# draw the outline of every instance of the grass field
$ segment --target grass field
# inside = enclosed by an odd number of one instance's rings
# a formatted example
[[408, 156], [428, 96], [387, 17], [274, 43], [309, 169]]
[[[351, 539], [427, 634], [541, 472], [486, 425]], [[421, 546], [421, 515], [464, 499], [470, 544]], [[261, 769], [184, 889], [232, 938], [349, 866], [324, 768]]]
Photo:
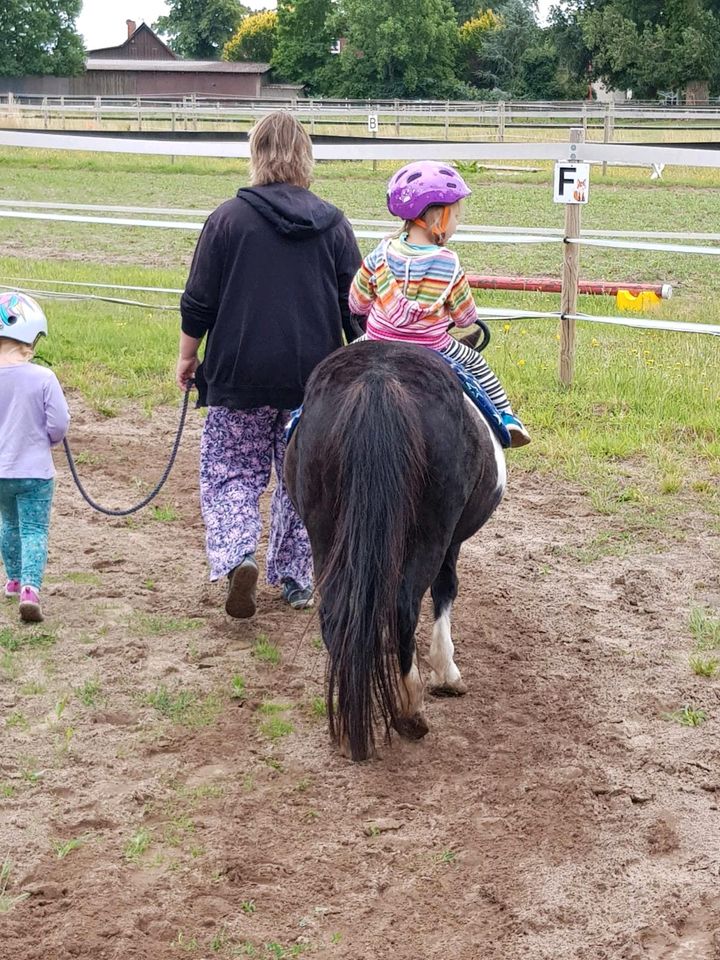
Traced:
[[[534, 444], [511, 457], [514, 468], [549, 471], [587, 485], [601, 509], [640, 510], [644, 516], [676, 513], [683, 500], [701, 498], [716, 515], [720, 510], [716, 486], [720, 472], [720, 340], [711, 337], [632, 330], [587, 323], [579, 325], [575, 385], [568, 391], [557, 384], [557, 329], [553, 320], [498, 323], [487, 356], [533, 431]], [[81, 391], [101, 413], [112, 416], [131, 400], [143, 409], [177, 400], [172, 379], [177, 323], [176, 313], [107, 304], [59, 301], [47, 302], [53, 333], [43, 351], [67, 387]], [[8, 150], [0, 158], [0, 196], [15, 199], [211, 209], [247, 180], [244, 161], [182, 160]], [[9, 220], [0, 249], [1, 283], [17, 278], [39, 290], [46, 279], [182, 288], [197, 234], [182, 231]], [[606, 178], [594, 175], [590, 204], [582, 211], [586, 228], [713, 231], [720, 220], [720, 178], [716, 171], [668, 168], [661, 182], [650, 182], [646, 169], [613, 169]], [[677, 295], [657, 311], [658, 318], [720, 322], [720, 272], [714, 257], [586, 248], [581, 253], [581, 275], [590, 279], [665, 281], [674, 284]], [[465, 212], [465, 222], [495, 225], [562, 226], [562, 210], [551, 201], [549, 164], [536, 173], [479, 171], [468, 175], [473, 191]], [[343, 208], [350, 217], [387, 218], [383, 189], [392, 164], [324, 163], [317, 165], [315, 191]], [[459, 248], [465, 267], [489, 273], [560, 274], [561, 245], [523, 247], [492, 244], [462, 244]], [[556, 295], [478, 293], [478, 304], [557, 310]], [[618, 313], [611, 298], [580, 297], [579, 310], [590, 313]], [[176, 295], [126, 294], [149, 303], [177, 304]]]

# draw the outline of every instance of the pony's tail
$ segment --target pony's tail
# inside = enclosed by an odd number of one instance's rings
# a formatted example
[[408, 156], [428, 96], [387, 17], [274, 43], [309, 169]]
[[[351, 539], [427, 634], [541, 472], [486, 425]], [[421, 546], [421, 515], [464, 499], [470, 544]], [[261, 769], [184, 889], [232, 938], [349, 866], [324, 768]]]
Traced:
[[336, 476], [337, 499], [334, 506], [334, 538], [319, 579], [323, 633], [330, 654], [327, 704], [331, 735], [356, 760], [366, 759], [374, 752], [374, 720], [381, 718], [388, 735], [398, 716], [398, 674], [399, 668], [398, 601], [408, 542], [424, 480], [426, 452], [417, 403], [398, 380], [371, 374], [358, 381], [346, 395], [326, 445], [327, 466]]

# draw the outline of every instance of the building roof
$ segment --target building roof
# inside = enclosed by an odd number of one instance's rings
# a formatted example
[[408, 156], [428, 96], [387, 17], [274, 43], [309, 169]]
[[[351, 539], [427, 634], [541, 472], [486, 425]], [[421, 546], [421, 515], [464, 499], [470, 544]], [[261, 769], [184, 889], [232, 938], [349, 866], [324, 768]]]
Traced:
[[86, 64], [87, 71], [181, 72], [207, 73], [264, 74], [270, 70], [270, 64], [266, 63], [189, 60], [148, 60], [104, 59], [88, 57]]
[[177, 59], [177, 56], [158, 35], [154, 32], [150, 26], [143, 22], [138, 26], [133, 29], [133, 21], [127, 21], [128, 25], [129, 34], [122, 44], [110, 47], [100, 48], [88, 51], [88, 58], [95, 59], [105, 59], [114, 52], [121, 51], [129, 48], [141, 35], [145, 33], [149, 35], [153, 44], [161, 46], [172, 59]]

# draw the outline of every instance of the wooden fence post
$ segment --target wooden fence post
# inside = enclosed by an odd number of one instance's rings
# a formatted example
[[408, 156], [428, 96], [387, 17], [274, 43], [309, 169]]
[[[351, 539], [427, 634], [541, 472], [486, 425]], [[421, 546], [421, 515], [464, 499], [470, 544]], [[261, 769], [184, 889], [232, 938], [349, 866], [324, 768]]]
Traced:
[[[561, 303], [559, 376], [563, 385], [568, 386], [572, 384], [574, 369], [575, 347], [575, 321], [567, 317], [577, 312], [580, 249], [579, 244], [566, 242], [570, 239], [580, 238], [581, 220], [581, 204], [576, 203], [565, 204], [565, 233], [564, 254], [561, 289]], [[584, 134], [582, 128], [572, 128], [570, 132], [570, 160], [577, 160], [577, 145], [584, 143]]]
[[[612, 100], [607, 102], [604, 120], [604, 131], [603, 142], [607, 144], [612, 141], [614, 130], [614, 103]], [[602, 169], [602, 174], [605, 175], [607, 171], [607, 162], [603, 160]]]
[[504, 142], [505, 136], [505, 101], [498, 101], [497, 106], [498, 132], [497, 136], [498, 138], [498, 142]]

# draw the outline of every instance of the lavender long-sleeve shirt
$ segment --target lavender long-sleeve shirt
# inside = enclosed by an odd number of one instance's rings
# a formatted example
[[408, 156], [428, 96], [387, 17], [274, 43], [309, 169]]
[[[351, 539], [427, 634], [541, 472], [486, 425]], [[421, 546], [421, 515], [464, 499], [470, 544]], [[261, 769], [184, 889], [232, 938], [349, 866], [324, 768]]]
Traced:
[[0, 478], [26, 478], [51, 479], [55, 474], [51, 453], [51, 445], [59, 443], [67, 432], [70, 418], [67, 404], [56, 375], [48, 369], [29, 363], [0, 367]]

